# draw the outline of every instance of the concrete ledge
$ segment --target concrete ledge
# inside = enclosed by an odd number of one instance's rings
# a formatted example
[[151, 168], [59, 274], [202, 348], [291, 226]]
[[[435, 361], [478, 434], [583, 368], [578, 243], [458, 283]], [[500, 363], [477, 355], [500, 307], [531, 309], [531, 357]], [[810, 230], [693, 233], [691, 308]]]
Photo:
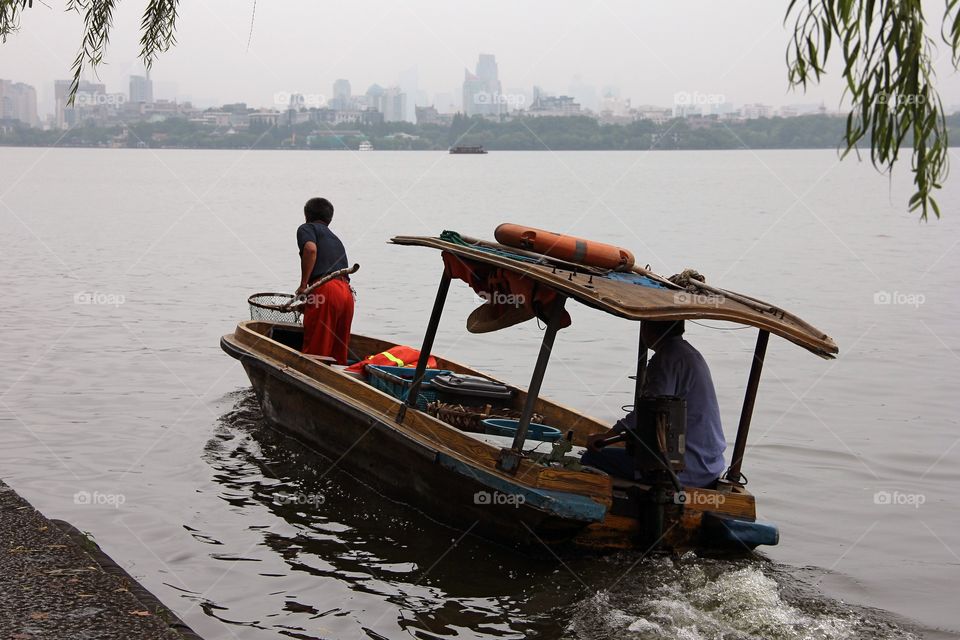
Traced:
[[203, 640], [154, 596], [131, 577], [92, 541], [67, 522], [49, 520], [0, 480], [0, 623], [0, 637], [21, 640], [53, 638]]

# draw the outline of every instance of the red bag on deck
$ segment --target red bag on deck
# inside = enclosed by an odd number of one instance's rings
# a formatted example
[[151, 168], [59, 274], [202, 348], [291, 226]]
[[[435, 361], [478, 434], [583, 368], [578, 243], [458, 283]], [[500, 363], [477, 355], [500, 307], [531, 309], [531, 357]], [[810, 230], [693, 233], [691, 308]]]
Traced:
[[[408, 346], [398, 345], [380, 353], [372, 355], [348, 367], [346, 371], [357, 373], [362, 372], [367, 365], [379, 365], [405, 367], [415, 367], [420, 357], [420, 351], [414, 348]], [[434, 356], [429, 356], [427, 368], [437, 368], [438, 364]]]

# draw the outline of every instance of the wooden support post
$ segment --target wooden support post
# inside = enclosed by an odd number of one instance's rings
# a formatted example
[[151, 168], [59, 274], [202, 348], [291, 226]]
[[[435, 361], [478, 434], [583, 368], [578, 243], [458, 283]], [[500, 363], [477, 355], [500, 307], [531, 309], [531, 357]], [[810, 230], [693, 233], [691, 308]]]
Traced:
[[645, 374], [647, 366], [648, 354], [648, 350], [642, 338], [642, 322], [640, 328], [637, 365], [635, 385], [634, 402], [634, 415], [637, 416], [636, 412], [639, 406], [645, 380]]
[[505, 471], [512, 473], [519, 467], [519, 462], [537, 400], [556, 336], [562, 320], [566, 297], [559, 294], [552, 307], [538, 357], [527, 393], [524, 406], [518, 424], [512, 448], [508, 449], [502, 449], [498, 467]]
[[729, 482], [741, 484], [741, 468], [747, 439], [763, 365], [770, 334], [765, 330], [760, 330], [758, 336], [742, 409], [731, 464], [725, 477]]
[[407, 407], [415, 407], [427, 366], [441, 318], [442, 311], [450, 288], [451, 276], [445, 267], [442, 276], [424, 338], [422, 344], [418, 361], [411, 386], [405, 404], [401, 407], [397, 417], [397, 422], [403, 422]]

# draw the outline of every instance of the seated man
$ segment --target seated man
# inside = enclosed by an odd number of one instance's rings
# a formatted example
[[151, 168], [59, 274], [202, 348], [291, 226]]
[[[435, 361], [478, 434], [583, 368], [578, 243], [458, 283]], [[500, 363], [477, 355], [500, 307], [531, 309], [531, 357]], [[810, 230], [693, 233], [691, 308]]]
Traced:
[[[341, 365], [347, 364], [348, 351], [354, 307], [354, 300], [348, 276], [341, 276], [328, 281], [312, 291], [307, 297], [303, 315], [304, 337], [302, 352], [306, 354], [333, 357]], [[343, 244], [328, 226], [332, 220], [334, 209], [331, 203], [323, 198], [311, 198], [304, 206], [305, 223], [297, 229], [297, 238], [301, 259], [301, 280], [296, 292], [298, 296], [305, 291], [309, 285], [333, 272], [349, 267]]]
[[[648, 349], [655, 351], [647, 366], [645, 383], [642, 392], [642, 397], [675, 396], [685, 399], [687, 404], [687, 423], [685, 457], [685, 470], [678, 474], [681, 484], [692, 487], [708, 487], [714, 484], [725, 468], [723, 454], [726, 447], [715, 390], [707, 364], [701, 354], [682, 338], [685, 323], [681, 321], [643, 321], [641, 327], [641, 338]], [[582, 463], [621, 477], [633, 478], [633, 463], [623, 447], [596, 448], [596, 440], [622, 432], [636, 421], [635, 413], [631, 412], [613, 426], [612, 433], [590, 435], [588, 442], [588, 450], [582, 457]]]

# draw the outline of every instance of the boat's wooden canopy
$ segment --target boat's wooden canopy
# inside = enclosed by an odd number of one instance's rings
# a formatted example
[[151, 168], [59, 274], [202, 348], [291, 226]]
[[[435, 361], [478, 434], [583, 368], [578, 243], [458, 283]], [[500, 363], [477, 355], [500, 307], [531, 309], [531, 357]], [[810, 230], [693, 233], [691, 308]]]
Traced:
[[[467, 259], [488, 264], [529, 277], [591, 307], [631, 320], [692, 320], [707, 319], [727, 321], [756, 327], [786, 339], [824, 358], [832, 358], [839, 350], [829, 336], [797, 317], [773, 305], [744, 295], [722, 290], [716, 295], [689, 295], [681, 288], [651, 273], [664, 287], [642, 286], [628, 281], [597, 275], [590, 275], [548, 265], [525, 262], [470, 246], [449, 242], [436, 237], [398, 236], [391, 240], [394, 244], [430, 247]], [[504, 252], [514, 251], [503, 245]]]

